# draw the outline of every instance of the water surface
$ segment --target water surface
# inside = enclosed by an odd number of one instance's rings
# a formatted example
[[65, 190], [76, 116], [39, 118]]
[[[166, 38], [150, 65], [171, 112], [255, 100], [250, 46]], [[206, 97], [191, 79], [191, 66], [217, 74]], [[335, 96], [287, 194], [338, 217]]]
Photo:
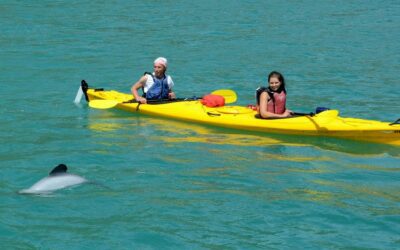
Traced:
[[[144, 72], [152, 69], [152, 61], [160, 55], [169, 58], [169, 72], [175, 80], [175, 91], [180, 97], [199, 96], [217, 89], [234, 89], [239, 96], [238, 105], [254, 104], [254, 89], [265, 83], [267, 74], [273, 70], [281, 71], [287, 79], [289, 107], [300, 112], [309, 112], [320, 106], [339, 109], [342, 116], [391, 121], [400, 118], [398, 101], [400, 86], [398, 79], [400, 52], [398, 25], [400, 6], [396, 1], [279, 1], [226, 1], [192, 3], [185, 1], [110, 2], [54, 1], [29, 2], [21, 1], [4, 1], [0, 8], [0, 80], [2, 88], [1, 113], [0, 240], [4, 249], [161, 249], [284, 249], [303, 248], [326, 249], [397, 249], [400, 243], [400, 167], [400, 151], [398, 147], [326, 138], [316, 138], [250, 133], [129, 114], [121, 111], [89, 109], [85, 103], [77, 106], [72, 103], [81, 80], [86, 79], [92, 86], [129, 92], [130, 87]], [[28, 187], [43, 177], [58, 163], [67, 163], [71, 172], [108, 186], [84, 185], [45, 196], [19, 196], [16, 191]]]

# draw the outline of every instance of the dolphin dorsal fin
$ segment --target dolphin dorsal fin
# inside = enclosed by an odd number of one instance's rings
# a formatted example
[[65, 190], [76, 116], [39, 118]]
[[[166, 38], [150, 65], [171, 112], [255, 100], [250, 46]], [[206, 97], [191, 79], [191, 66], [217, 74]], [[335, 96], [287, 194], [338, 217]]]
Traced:
[[64, 164], [60, 164], [54, 168], [49, 174], [49, 175], [53, 175], [62, 173], [66, 173], [67, 171], [67, 166]]

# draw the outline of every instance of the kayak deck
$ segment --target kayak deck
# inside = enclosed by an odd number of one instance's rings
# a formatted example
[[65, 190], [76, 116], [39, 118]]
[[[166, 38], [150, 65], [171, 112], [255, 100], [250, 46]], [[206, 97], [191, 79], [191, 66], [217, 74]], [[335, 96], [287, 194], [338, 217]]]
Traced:
[[253, 131], [269, 133], [277, 133], [297, 135], [318, 136], [325, 136], [395, 145], [400, 145], [400, 124], [392, 124], [385, 122], [353, 118], [347, 118], [339, 117], [339, 110], [328, 110], [312, 116], [308, 115], [281, 119], [260, 119], [255, 117], [257, 112], [247, 107], [230, 105], [228, 106], [211, 108], [205, 106], [198, 100], [175, 101], [159, 104], [140, 104], [136, 102], [132, 102], [132, 95], [111, 90], [107, 91], [89, 88], [85, 90], [85, 95], [88, 101], [97, 100], [115, 100], [118, 104], [114, 107], [127, 111], [140, 113], [160, 117], [165, 117], [180, 120], [248, 131]]

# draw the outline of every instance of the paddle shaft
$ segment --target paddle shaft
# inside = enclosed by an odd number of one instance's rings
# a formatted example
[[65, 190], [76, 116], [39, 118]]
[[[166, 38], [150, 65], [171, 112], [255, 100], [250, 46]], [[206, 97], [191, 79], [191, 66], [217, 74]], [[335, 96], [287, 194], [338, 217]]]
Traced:
[[313, 116], [316, 114], [311, 112], [309, 113], [304, 113], [292, 112], [292, 115], [303, 116]]
[[[120, 102], [122, 101], [112, 100], [106, 100], [98, 99], [91, 101], [87, 99], [89, 102], [89, 106], [93, 108], [104, 109], [112, 108], [119, 104], [126, 103], [141, 103], [134, 99], [128, 101]], [[236, 93], [232, 90], [225, 89], [222, 89], [214, 91], [211, 94], [223, 96], [226, 104], [236, 102], [237, 98], [237, 97]], [[146, 103], [151, 104], [164, 104], [183, 101], [193, 101], [198, 100], [203, 98], [199, 97], [192, 97], [190, 98], [184, 98], [168, 99], [164, 99], [146, 100]], [[83, 84], [82, 87], [83, 89]]]
[[[152, 99], [146, 100], [147, 104], [162, 104], [175, 102], [188, 101], [194, 101], [202, 98], [177, 98], [173, 99], [158, 99], [150, 100]], [[121, 103], [140, 103], [140, 102], [134, 99], [131, 100], [123, 102]]]

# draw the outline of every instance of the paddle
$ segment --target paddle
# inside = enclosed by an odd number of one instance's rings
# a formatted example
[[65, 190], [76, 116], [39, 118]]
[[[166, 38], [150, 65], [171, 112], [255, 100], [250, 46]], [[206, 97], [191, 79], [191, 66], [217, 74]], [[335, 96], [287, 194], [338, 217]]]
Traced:
[[[93, 108], [102, 109], [107, 109], [115, 107], [117, 104], [122, 103], [137, 103], [137, 101], [133, 100], [122, 102], [115, 100], [93, 100], [89, 102], [89, 106]], [[237, 97], [236, 93], [232, 90], [226, 89], [221, 89], [219, 90], [213, 91], [211, 94], [223, 96], [227, 104], [236, 102], [237, 98]], [[187, 101], [200, 99], [202, 98], [198, 98], [194, 97], [195, 98], [180, 98], [174, 99], [168, 100], [170, 99], [152, 100], [147, 100], [147, 103], [152, 104], [158, 104], [175, 102], [182, 101]]]
[[392, 123], [388, 124], [391, 125], [389, 126], [396, 125], [400, 124], [400, 118], [398, 119]]
[[313, 116], [316, 114], [312, 112], [308, 113], [304, 113], [292, 112], [291, 114], [295, 116]]
[[236, 102], [237, 98], [237, 95], [235, 91], [227, 89], [222, 89], [214, 91], [210, 94], [217, 95], [219, 95], [224, 97], [226, 105], [227, 104], [228, 104]]
[[[123, 101], [123, 102], [115, 100], [109, 100], [99, 99], [97, 100], [93, 100], [89, 102], [89, 106], [93, 108], [102, 109], [107, 109], [112, 108], [121, 103], [127, 104], [128, 103], [139, 103], [138, 101], [134, 99], [127, 101]], [[163, 99], [151, 100], [147, 100], [147, 104], [162, 104], [176, 102], [184, 101], [197, 100], [193, 98], [177, 98], [175, 99]]]
[[294, 112], [291, 114], [298, 116], [313, 116], [324, 111], [329, 110], [330, 110], [329, 108], [321, 107], [317, 107], [315, 113], [314, 112], [306, 113], [302, 113]]

